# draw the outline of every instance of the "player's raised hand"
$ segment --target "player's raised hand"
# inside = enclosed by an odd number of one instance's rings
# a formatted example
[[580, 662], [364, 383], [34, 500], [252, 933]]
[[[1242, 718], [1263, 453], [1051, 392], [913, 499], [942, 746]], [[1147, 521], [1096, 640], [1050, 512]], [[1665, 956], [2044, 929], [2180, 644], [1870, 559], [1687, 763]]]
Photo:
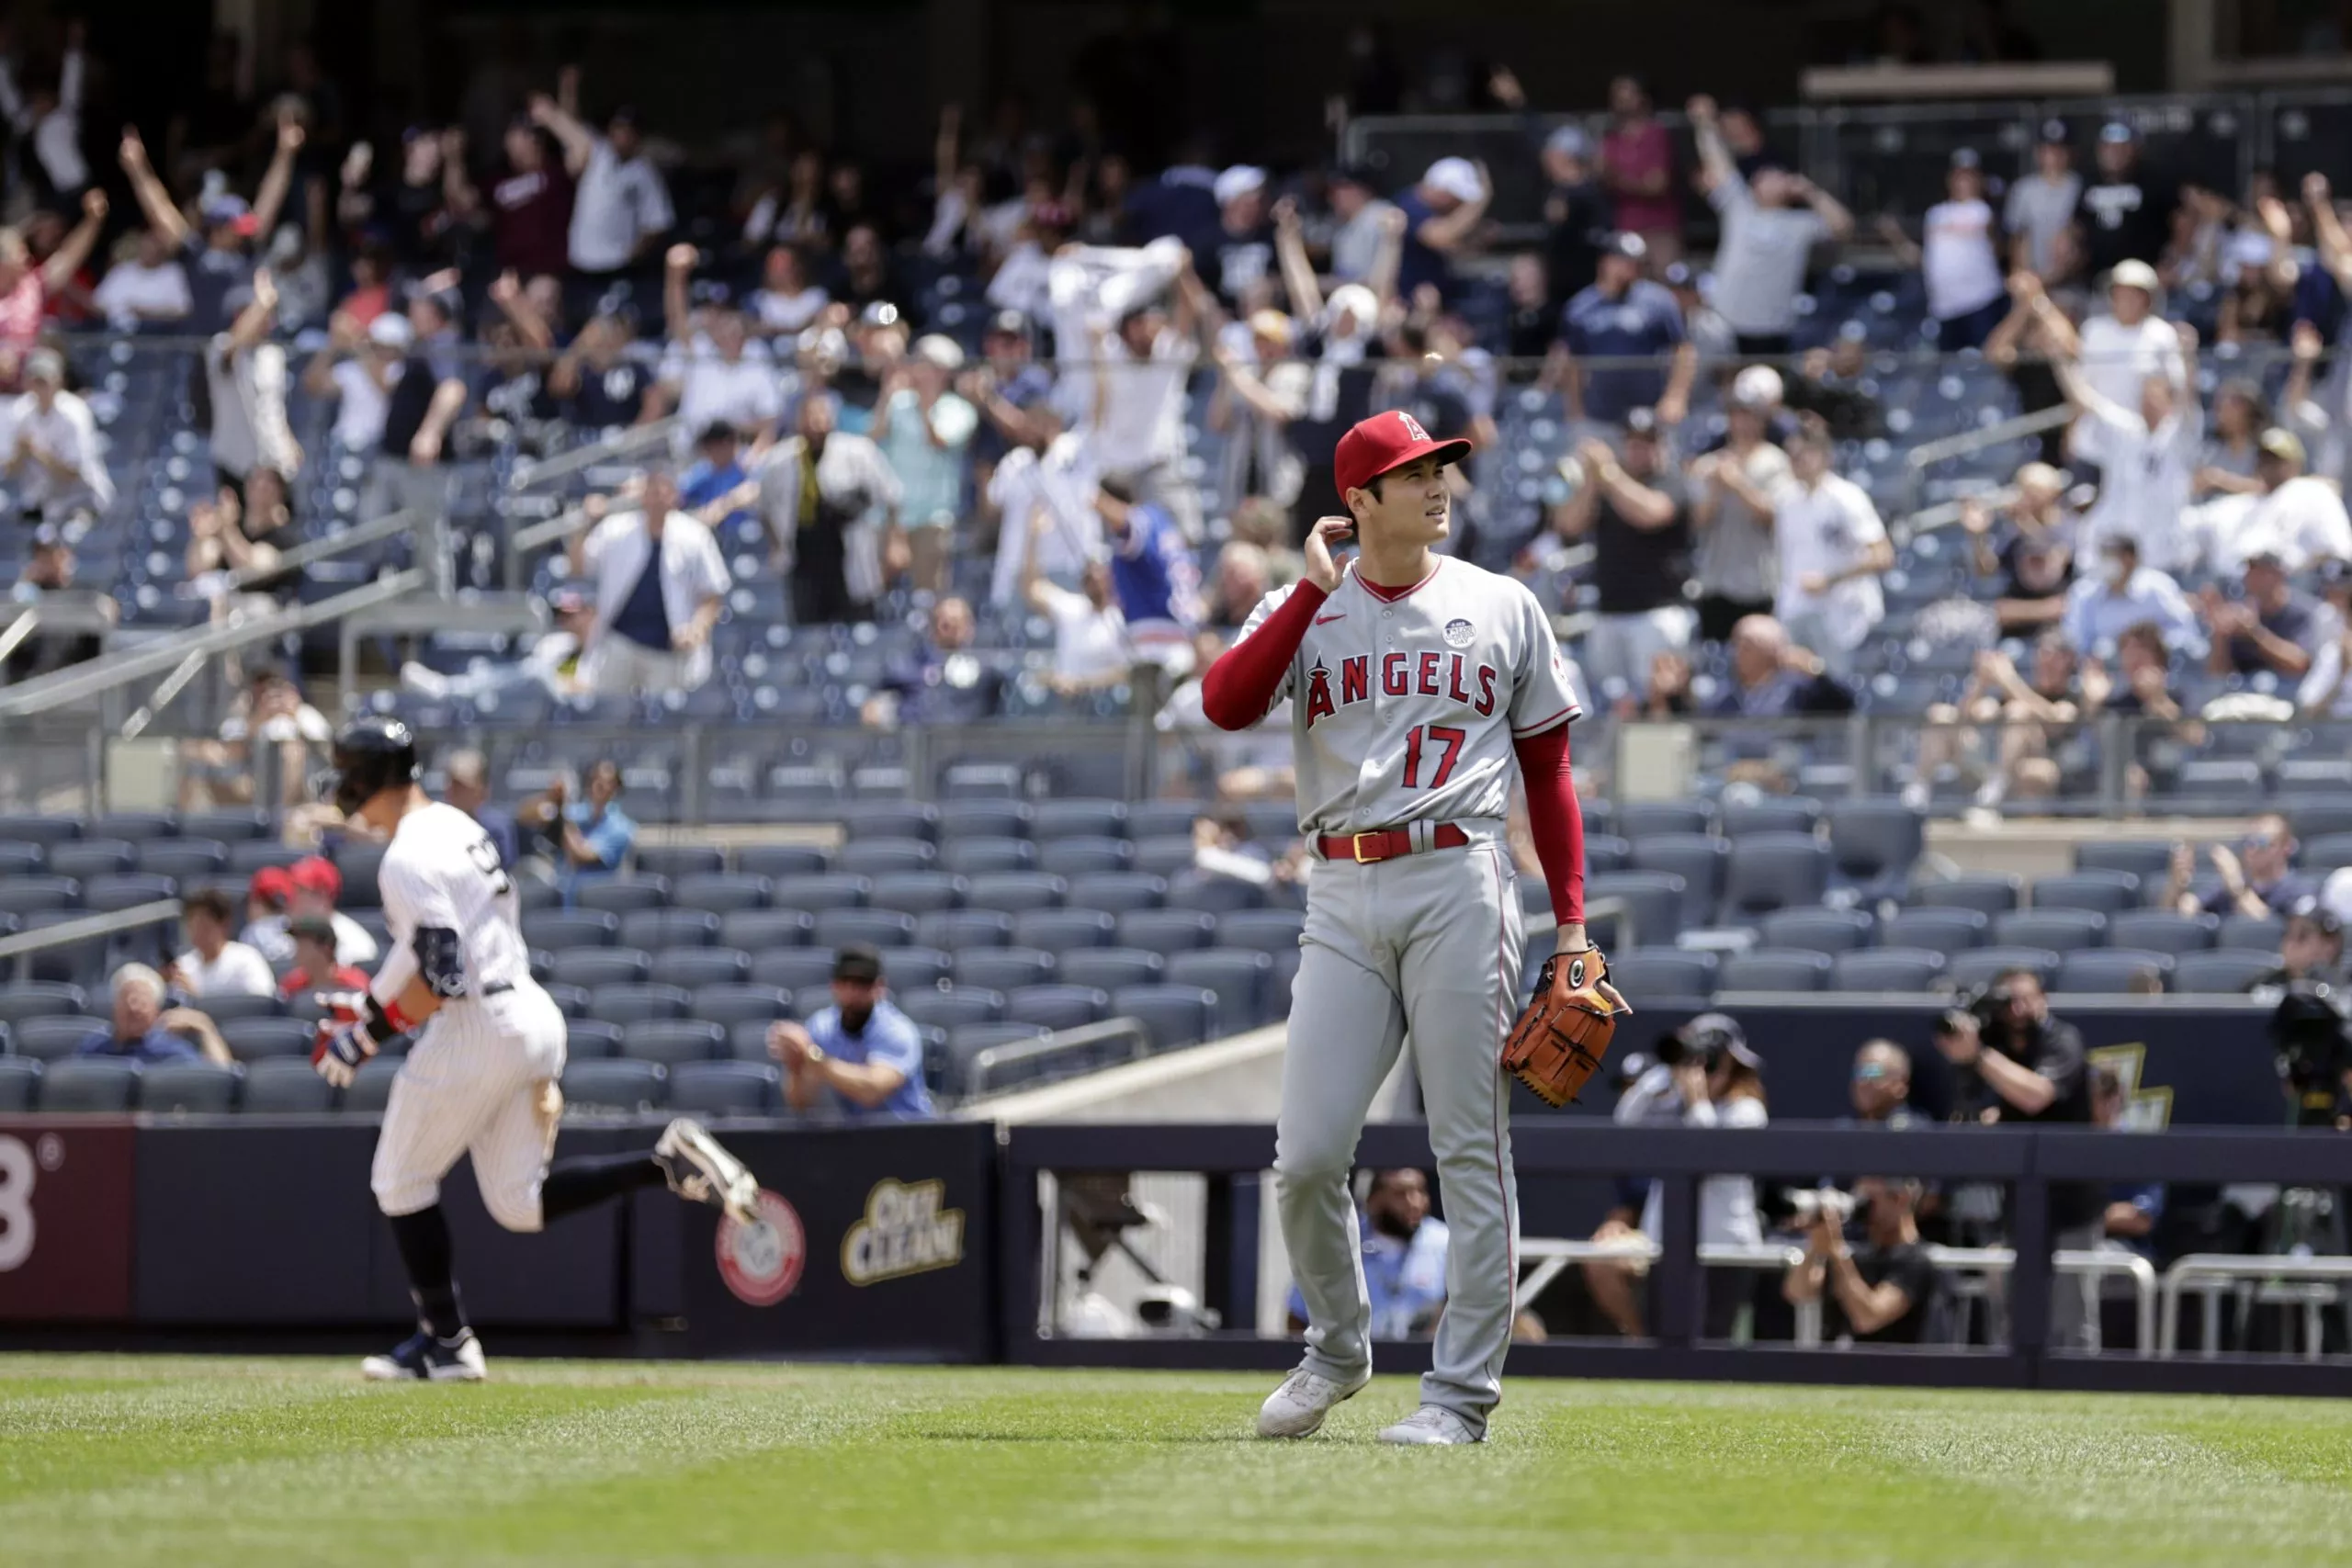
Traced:
[[1327, 592], [1337, 589], [1342, 570], [1333, 555], [1334, 548], [1345, 543], [1356, 526], [1352, 517], [1336, 516], [1320, 517], [1306, 536], [1304, 545], [1306, 580]]

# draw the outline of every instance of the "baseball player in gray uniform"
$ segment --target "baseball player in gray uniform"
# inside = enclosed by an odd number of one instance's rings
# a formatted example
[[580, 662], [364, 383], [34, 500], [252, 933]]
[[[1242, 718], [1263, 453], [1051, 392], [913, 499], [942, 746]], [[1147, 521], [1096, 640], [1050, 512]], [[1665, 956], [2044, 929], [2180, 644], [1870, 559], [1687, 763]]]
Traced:
[[379, 1380], [481, 1381], [487, 1373], [483, 1354], [465, 1318], [453, 1277], [450, 1234], [438, 1201], [441, 1178], [467, 1154], [490, 1215], [509, 1231], [537, 1232], [547, 1221], [654, 1183], [757, 1224], [757, 1181], [695, 1122], [673, 1120], [650, 1151], [549, 1162], [560, 1111], [567, 1025], [556, 1003], [530, 975], [514, 886], [491, 837], [464, 811], [432, 800], [421, 787], [414, 736], [401, 721], [369, 716], [347, 725], [334, 741], [334, 802], [355, 827], [390, 838], [378, 877], [390, 939], [383, 964], [365, 994], [337, 999], [336, 1016], [322, 1022], [312, 1065], [330, 1083], [347, 1088], [362, 1064], [399, 1034], [418, 1034], [392, 1085], [373, 1162], [370, 1186], [395, 1235], [419, 1314], [419, 1332], [390, 1352], [363, 1361], [365, 1376]]
[[[1369, 1104], [1409, 1034], [1451, 1231], [1446, 1302], [1418, 1410], [1379, 1434], [1388, 1443], [1447, 1444], [1482, 1441], [1510, 1335], [1518, 1216], [1499, 1051], [1520, 1000], [1522, 915], [1505, 830], [1514, 760], [1528, 787], [1531, 827], [1554, 900], [1560, 953], [1583, 953], [1581, 821], [1567, 769], [1566, 726], [1581, 713], [1546, 615], [1524, 584], [1431, 550], [1449, 532], [1450, 498], [1443, 469], [1467, 454], [1468, 442], [1433, 440], [1411, 415], [1392, 411], [1357, 423], [1337, 447], [1337, 484], [1351, 516], [1323, 518], [1306, 539], [1305, 578], [1267, 596], [1204, 681], [1204, 711], [1220, 728], [1246, 728], [1290, 700], [1300, 827], [1316, 858], [1289, 1022], [1275, 1167], [1281, 1227], [1309, 1324], [1305, 1361], [1263, 1404], [1257, 1427], [1262, 1437], [1305, 1437], [1370, 1379], [1369, 1307], [1348, 1177]], [[1352, 531], [1361, 554], [1342, 569], [1331, 553]]]

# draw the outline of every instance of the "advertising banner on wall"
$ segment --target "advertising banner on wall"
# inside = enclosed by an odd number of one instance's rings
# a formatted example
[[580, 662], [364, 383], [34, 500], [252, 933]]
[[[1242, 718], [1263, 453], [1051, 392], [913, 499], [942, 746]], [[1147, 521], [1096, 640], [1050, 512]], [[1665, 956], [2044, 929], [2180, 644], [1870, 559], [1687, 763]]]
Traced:
[[0, 1117], [0, 1321], [36, 1323], [123, 1319], [130, 1306], [135, 1131], [129, 1122], [82, 1117], [34, 1118]]

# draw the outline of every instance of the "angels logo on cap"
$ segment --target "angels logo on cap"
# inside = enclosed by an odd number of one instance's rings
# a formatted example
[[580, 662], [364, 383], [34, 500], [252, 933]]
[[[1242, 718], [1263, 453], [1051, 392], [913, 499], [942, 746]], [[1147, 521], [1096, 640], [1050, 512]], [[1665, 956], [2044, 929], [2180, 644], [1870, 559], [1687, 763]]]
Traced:
[[1425, 429], [1408, 412], [1397, 411], [1396, 417], [1406, 431], [1408, 438], [1416, 442], [1428, 442], [1430, 438]]
[[1343, 502], [1349, 491], [1366, 487], [1382, 475], [1434, 455], [1442, 466], [1461, 462], [1471, 453], [1472, 444], [1464, 439], [1434, 439], [1410, 412], [1392, 410], [1360, 421], [1341, 437], [1333, 458], [1336, 487]]

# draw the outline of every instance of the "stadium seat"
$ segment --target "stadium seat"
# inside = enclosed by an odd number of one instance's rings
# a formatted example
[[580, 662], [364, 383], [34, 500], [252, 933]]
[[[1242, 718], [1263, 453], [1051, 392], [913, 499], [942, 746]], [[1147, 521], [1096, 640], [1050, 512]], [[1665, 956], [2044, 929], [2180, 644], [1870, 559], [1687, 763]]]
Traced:
[[1711, 836], [1714, 824], [1713, 808], [1702, 802], [1639, 801], [1620, 803], [1611, 830], [1618, 836], [1637, 842], [1646, 837]]
[[1765, 915], [1758, 925], [1763, 946], [1780, 949], [1802, 949], [1828, 954], [1871, 945], [1876, 925], [1870, 914], [1860, 910], [1827, 908], [1785, 908]]
[[640, 873], [666, 877], [674, 885], [684, 878], [722, 874], [725, 866], [724, 851], [710, 845], [663, 845], [638, 848], [634, 852], [634, 864]]
[[40, 1063], [28, 1057], [0, 1054], [0, 1114], [19, 1113], [29, 1111], [37, 1101], [39, 1083], [42, 1069]]
[[1667, 873], [1633, 871], [1587, 877], [1588, 910], [1603, 899], [1622, 900], [1628, 911], [1623, 920], [1594, 910], [1590, 924], [1613, 927], [1616, 934], [1607, 945], [1612, 948], [1668, 942], [1682, 927], [1683, 900], [1687, 885], [1681, 876]]
[[1125, 827], [1125, 835], [1137, 841], [1167, 838], [1183, 838], [1189, 842], [1194, 821], [1208, 808], [1203, 802], [1189, 800], [1166, 800], [1134, 801], [1128, 804]]
[[86, 819], [77, 815], [63, 813], [0, 814], [0, 840], [38, 843], [49, 848], [82, 837], [87, 826]]
[[162, 838], [136, 843], [136, 867], [146, 874], [171, 877], [191, 889], [207, 885], [208, 879], [226, 876], [229, 849], [221, 840]]
[[1114, 991], [1110, 1004], [1113, 1016], [1135, 1018], [1144, 1028], [1155, 1050], [1163, 1052], [1192, 1046], [1221, 1034], [1217, 1022], [1218, 997], [1211, 991], [1198, 987], [1170, 983], [1136, 985]]
[[739, 949], [701, 946], [684, 946], [662, 949], [654, 954], [650, 977], [659, 983], [674, 985], [696, 991], [707, 987], [745, 981], [750, 976], [750, 954]]
[[1928, 990], [1945, 971], [1945, 954], [1934, 950], [1902, 947], [1882, 947], [1834, 953], [1832, 990], [1842, 992], [1916, 993]]
[[567, 1064], [560, 1084], [569, 1108], [631, 1113], [663, 1108], [668, 1102], [668, 1071], [661, 1063], [632, 1059], [573, 1060]]
[[1033, 806], [1031, 837], [1042, 843], [1059, 839], [1091, 837], [1126, 838], [1127, 803], [1114, 799], [1069, 797], [1039, 801]]
[[1065, 951], [1057, 964], [1054, 977], [1066, 984], [1110, 991], [1125, 987], [1155, 983], [1161, 979], [1168, 961], [1159, 953], [1142, 949], [1115, 947], [1080, 948]]
[[1637, 947], [1611, 954], [1610, 977], [1627, 998], [1703, 998], [1714, 993], [1719, 961], [1715, 953], [1686, 951], [1671, 947]]
[[1027, 840], [1006, 837], [948, 838], [940, 845], [939, 867], [948, 873], [975, 877], [985, 874], [1020, 872], [1033, 869], [1036, 863], [1036, 847]]
[[1996, 980], [2001, 974], [2018, 969], [2033, 970], [2046, 989], [2054, 987], [2064, 954], [2053, 949], [2007, 945], [1975, 949], [1953, 954], [1947, 964], [1943, 977], [1956, 990], [1962, 991]]
[[618, 1026], [598, 1020], [567, 1019], [567, 1058], [594, 1060], [616, 1056], [622, 1054], [622, 1034]]
[[302, 1020], [280, 1016], [265, 1016], [216, 1021], [224, 1041], [233, 1056], [243, 1062], [285, 1056], [308, 1058], [317, 1038], [315, 1025]]
[[[386, 845], [346, 839], [335, 851], [334, 861], [343, 877], [343, 892], [339, 902], [345, 907], [360, 908], [380, 908], [379, 871]], [[158, 870], [163, 868], [146, 865], [142, 857], [142, 869]]]
[[1047, 1038], [1051, 1032], [1033, 1023], [995, 1022], [958, 1026], [949, 1031], [948, 1055], [950, 1066], [943, 1079], [949, 1094], [962, 1095], [976, 1092], [972, 1078], [978, 1059], [983, 1053]]
[[795, 908], [760, 908], [726, 911], [720, 916], [719, 942], [723, 946], [756, 953], [808, 944], [813, 936], [814, 918], [807, 911]]
[[1913, 908], [1896, 909], [1881, 926], [1881, 940], [1889, 947], [1922, 948], [1950, 953], [1984, 945], [1990, 942], [1991, 919], [1981, 910], [1970, 908]]
[[1899, 895], [1924, 847], [1924, 813], [1892, 798], [1843, 799], [1829, 816], [1829, 834], [1834, 870], [1838, 883], [1858, 892], [1864, 899]]
[[1125, 839], [1098, 836], [1069, 836], [1042, 840], [1039, 845], [1037, 865], [1042, 872], [1071, 878], [1084, 874], [1125, 871], [1133, 856], [1133, 845]]
[[782, 1108], [781, 1070], [770, 1064], [733, 1060], [681, 1063], [669, 1076], [669, 1105], [672, 1110], [714, 1116], [774, 1114]]
[[138, 1063], [115, 1057], [79, 1057], [51, 1061], [42, 1073], [39, 1109], [44, 1113], [74, 1112], [127, 1112], [133, 1107], [141, 1070]]
[[734, 852], [735, 869], [738, 874], [763, 876], [780, 884], [784, 879], [823, 875], [830, 868], [830, 857], [822, 848], [805, 844], [761, 844], [739, 846]]
[[379, 1056], [361, 1065], [352, 1084], [343, 1090], [338, 1103], [341, 1111], [350, 1114], [380, 1114], [388, 1102], [393, 1082], [401, 1068], [401, 1060]]
[[2168, 840], [2084, 840], [2075, 846], [2074, 864], [2076, 872], [2110, 871], [2128, 873], [2140, 878], [2143, 887], [2161, 886], [2169, 874], [2171, 846]]
[[[1166, 877], [1193, 866], [1199, 852], [1189, 834], [1147, 838], [1135, 840], [1133, 869]], [[1589, 865], [1589, 842], [1588, 839], [1588, 862]]]
[[1220, 917], [1201, 910], [1159, 908], [1124, 911], [1115, 917], [1114, 941], [1117, 945], [1148, 950], [1163, 953], [1212, 945], [1222, 922], [1267, 914], [1295, 914], [1295, 911], [1268, 910], [1239, 911]]
[[671, 889], [667, 879], [650, 875], [616, 875], [582, 881], [575, 891], [574, 901], [580, 908], [609, 911], [619, 915], [662, 908], [670, 902]]
[[708, 910], [721, 915], [767, 908], [773, 901], [774, 882], [769, 877], [749, 874], [710, 873], [683, 875], [673, 880], [673, 897], [679, 907]]
[[1272, 953], [1295, 953], [1306, 918], [1301, 910], [1271, 908], [1233, 912], [1218, 919], [1215, 930], [1216, 946], [1261, 951]]
[[2323, 882], [2327, 874], [2352, 863], [2352, 832], [2336, 832], [2301, 840], [2297, 863], [2301, 869]]
[[230, 845], [229, 875], [249, 879], [258, 871], [270, 867], [288, 867], [307, 857], [311, 852], [270, 839], [240, 840], [218, 834]]
[[942, 872], [920, 871], [886, 874], [876, 877], [870, 897], [876, 908], [916, 914], [963, 907], [968, 899], [969, 884], [965, 878]]
[[975, 986], [958, 986], [948, 988], [912, 989], [892, 993], [898, 1007], [918, 1024], [948, 1028], [962, 1024], [998, 1021], [1003, 1017], [1006, 998], [1001, 991]]
[[594, 989], [601, 986], [641, 983], [650, 977], [651, 959], [650, 953], [637, 946], [574, 948], [559, 951], [550, 955], [548, 980]]
[[2063, 953], [2106, 944], [2108, 919], [2104, 914], [2071, 907], [2012, 911], [1996, 917], [1993, 923], [1994, 941], [1998, 944], [2047, 949]]
[[837, 852], [834, 862], [835, 874], [876, 877], [888, 874], [931, 870], [937, 858], [937, 850], [928, 840], [907, 838], [853, 839]]
[[1833, 960], [1827, 953], [1803, 949], [1759, 948], [1723, 957], [1717, 975], [1717, 988], [1722, 991], [1804, 992], [1828, 989], [1834, 971]]
[[193, 1004], [219, 1024], [231, 1020], [285, 1016], [285, 1005], [276, 994], [257, 995], [232, 993], [209, 995], [197, 999]]
[[2231, 914], [2221, 919], [2216, 946], [2224, 950], [2245, 950], [2273, 955], [2274, 961], [2284, 934], [2285, 920], [2277, 914], [2259, 916]]
[[618, 917], [609, 912], [587, 910], [548, 910], [526, 913], [520, 923], [526, 940], [531, 947], [550, 952], [601, 945], [609, 946], [617, 943]]
[[2032, 885], [2031, 906], [2034, 909], [2087, 910], [2111, 916], [2143, 907], [2143, 882], [2137, 874], [2122, 871], [2097, 869], [2037, 879]]
[[87, 832], [90, 838], [119, 840], [143, 845], [151, 841], [177, 839], [181, 831], [175, 815], [168, 810], [111, 812], [104, 814], [88, 824]]
[[794, 1013], [797, 1018], [807, 1021], [820, 1012], [836, 1007], [830, 981], [804, 987], [796, 990], [794, 998]]
[[773, 897], [777, 908], [803, 909], [814, 913], [833, 909], [861, 908], [868, 903], [872, 885], [867, 877], [843, 874], [829, 874], [820, 875], [777, 876], [775, 882]]
[[1215, 996], [1210, 1038], [1224, 1038], [1275, 1021], [1269, 1000], [1276, 962], [1273, 954], [1249, 949], [1217, 948], [1181, 952], [1168, 956], [1163, 978], [1168, 987], [1202, 988]]
[[1724, 879], [1721, 919], [1734, 925], [1782, 907], [1818, 905], [1826, 889], [1831, 863], [1827, 845], [1808, 832], [1758, 830], [1732, 839]]
[[2183, 953], [2175, 960], [2172, 990], [2183, 994], [2213, 995], [2242, 993], [2257, 978], [2277, 966], [2276, 951], [2267, 953], [2256, 950], [2223, 948], [2216, 951]]
[[1075, 907], [1102, 909], [1117, 914], [1135, 909], [1157, 908], [1164, 904], [1169, 885], [1164, 877], [1141, 872], [1112, 871], [1074, 875], [1070, 880], [1068, 902]]
[[977, 948], [955, 954], [951, 973], [955, 984], [1007, 992], [1020, 987], [1047, 983], [1055, 977], [1055, 956], [1041, 950], [1026, 948]]
[[661, 984], [606, 984], [589, 990], [590, 1016], [626, 1027], [630, 1023], [652, 1020], [684, 1018], [691, 994], [677, 987]]
[[727, 1054], [727, 1031], [718, 1023], [696, 1018], [650, 1018], [622, 1025], [623, 1055], [630, 1059], [655, 1061], [673, 1067], [683, 1063], [715, 1059]]
[[773, 949], [754, 953], [752, 973], [758, 976], [758, 983], [795, 993], [802, 987], [828, 983], [835, 963], [832, 949], [808, 946]]
[[276, 1057], [246, 1064], [242, 1109], [244, 1115], [325, 1113], [334, 1108], [336, 1092], [303, 1057]]
[[2113, 946], [2160, 952], [2176, 955], [2214, 947], [2221, 925], [2220, 918], [2209, 914], [2185, 915], [2170, 909], [2143, 908], [2124, 911], [2109, 918], [2108, 937]]
[[2101, 948], [2064, 953], [2055, 987], [2060, 992], [2107, 993], [2130, 992], [2141, 976], [2154, 975], [2161, 986], [2169, 979], [2175, 964], [2174, 956], [2162, 952], [2124, 948]]
[[[2282, 800], [2278, 804], [2289, 818], [2292, 835], [2307, 846], [2312, 840], [2335, 835], [2352, 834], [2352, 802], [2335, 795], [2307, 796], [2297, 795]], [[16, 837], [0, 828], [0, 837]]]
[[591, 1009], [591, 995], [585, 987], [556, 982], [548, 982], [544, 987], [567, 1019], [583, 1018], [588, 1016]]
[[940, 950], [918, 945], [909, 945], [886, 950], [882, 954], [884, 978], [893, 989], [911, 989], [939, 985], [949, 978], [953, 963], [952, 955]]
[[1909, 902], [1915, 907], [1976, 909], [1991, 917], [2017, 909], [2023, 878], [2010, 873], [1965, 873], [1951, 879], [1922, 883], [1914, 889]]
[[[227, 807], [190, 812], [179, 817], [178, 830], [183, 837], [221, 840], [232, 844], [271, 839], [275, 827], [267, 812], [258, 807]], [[19, 837], [0, 825], [0, 837]]]
[[939, 911], [918, 918], [915, 940], [922, 945], [953, 953], [975, 946], [1005, 946], [1012, 944], [1013, 916], [992, 908], [967, 908], [957, 910]]
[[917, 918], [896, 910], [875, 908], [833, 908], [821, 911], [817, 916], [814, 938], [817, 946], [837, 949], [847, 944], [863, 942], [885, 949], [910, 944], [916, 940]]
[[937, 808], [928, 803], [900, 800], [862, 800], [846, 803], [834, 813], [851, 842], [879, 840], [933, 840], [937, 830]]
[[47, 851], [40, 845], [13, 840], [0, 840], [0, 877], [11, 878], [38, 874], [45, 863]]
[[936, 825], [943, 858], [958, 840], [1025, 840], [1030, 837], [1032, 811], [1027, 804], [1016, 801], [978, 799], [941, 802]]
[[1036, 871], [1012, 871], [976, 874], [969, 878], [966, 897], [969, 907], [1014, 914], [1028, 910], [1060, 907], [1067, 902], [1069, 883], [1061, 876]]
[[1054, 1031], [1073, 1029], [1102, 1021], [1107, 1014], [1109, 997], [1101, 989], [1060, 984], [1048, 984], [1018, 988], [1006, 997], [1006, 1021], [1035, 1023]]
[[0, 912], [20, 915], [76, 908], [81, 902], [82, 887], [77, 879], [52, 875], [14, 876], [0, 881]]
[[28, 1019], [73, 1015], [84, 1012], [89, 1006], [89, 996], [80, 986], [56, 982], [23, 981], [0, 986], [0, 1024], [14, 1024]]
[[1824, 808], [1820, 800], [1803, 796], [1766, 796], [1742, 803], [1724, 802], [1720, 810], [1723, 835], [1734, 840], [1758, 833], [1792, 833], [1813, 835], [1822, 818]]
[[149, 1112], [197, 1114], [227, 1114], [237, 1111], [244, 1079], [240, 1068], [203, 1062], [154, 1064], [142, 1069], [138, 1081], [137, 1109]]
[[130, 873], [137, 864], [139, 847], [130, 842], [113, 839], [85, 839], [55, 844], [50, 848], [47, 863], [51, 874], [85, 880]]
[[[1586, 864], [1588, 874], [1619, 872], [1632, 868], [1632, 845], [1628, 840], [1609, 833], [1589, 833], [1586, 839]], [[1526, 878], [1530, 885], [1538, 885], [1535, 878]]]
[[1208, 874], [1194, 871], [1182, 873], [1170, 879], [1168, 907], [1194, 909], [1218, 914], [1263, 907], [1267, 901], [1266, 888], [1235, 877]]
[[690, 1003], [690, 1015], [729, 1028], [745, 1021], [768, 1022], [789, 1016], [791, 998], [781, 979], [764, 977], [755, 982], [726, 982], [703, 985], [694, 989]]
[[652, 952], [693, 945], [717, 945], [722, 922], [718, 915], [703, 909], [669, 908], [632, 911], [622, 915], [618, 936], [619, 945]]
[[106, 1018], [58, 1015], [23, 1018], [11, 1024], [12, 1047], [17, 1055], [53, 1061], [71, 1056], [88, 1038], [109, 1028]]
[[170, 877], [133, 873], [91, 876], [83, 885], [83, 903], [85, 909], [94, 913], [113, 913], [147, 904], [175, 899], [180, 889]]
[[1089, 909], [1057, 908], [1025, 911], [1012, 917], [1012, 944], [1059, 953], [1074, 948], [1110, 946], [1117, 920], [1110, 912]]

